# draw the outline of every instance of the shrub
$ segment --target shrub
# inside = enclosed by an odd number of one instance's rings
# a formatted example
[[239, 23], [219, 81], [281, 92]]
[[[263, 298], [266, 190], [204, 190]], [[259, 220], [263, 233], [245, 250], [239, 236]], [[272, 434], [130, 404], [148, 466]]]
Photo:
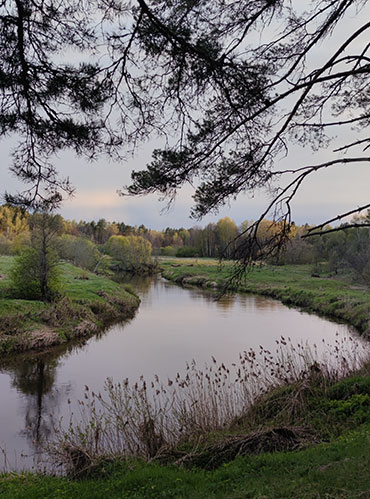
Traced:
[[199, 252], [198, 248], [189, 246], [185, 246], [180, 248], [179, 248], [176, 253], [176, 256], [179, 257], [189, 257], [193, 258], [199, 256]]
[[50, 301], [60, 294], [61, 289], [60, 276], [58, 265], [59, 260], [55, 251], [50, 249], [44, 254], [35, 248], [30, 247], [22, 251], [20, 255], [16, 257], [15, 262], [10, 274], [12, 289], [16, 297], [25, 299]]
[[172, 246], [167, 246], [165, 247], [161, 247], [160, 250], [160, 254], [163, 256], [176, 256], [177, 248], [176, 248]]
[[151, 243], [140, 236], [111, 236], [107, 244], [107, 252], [113, 259], [117, 261], [119, 268], [124, 271], [138, 271], [147, 266], [150, 265], [152, 248]]
[[64, 234], [58, 239], [57, 244], [58, 252], [61, 258], [68, 260], [74, 263], [75, 265], [92, 271], [99, 259], [99, 252], [95, 244], [87, 239]]
[[10, 255], [12, 254], [12, 250], [10, 241], [2, 234], [0, 234], [0, 254], [3, 255]]

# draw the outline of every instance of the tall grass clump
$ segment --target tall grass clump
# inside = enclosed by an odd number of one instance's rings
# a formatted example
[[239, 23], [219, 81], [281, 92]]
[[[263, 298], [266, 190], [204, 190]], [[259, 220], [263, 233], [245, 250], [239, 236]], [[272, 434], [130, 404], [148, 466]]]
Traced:
[[194, 360], [188, 364], [183, 374], [177, 373], [172, 379], [162, 380], [156, 375], [150, 382], [141, 377], [135, 384], [126, 379], [122, 382], [114, 382], [110, 377], [106, 380], [103, 393], [95, 394], [86, 385], [84, 399], [79, 402], [80, 410], [78, 425], [73, 414], [68, 428], [58, 427], [56, 441], [48, 447], [49, 454], [69, 473], [81, 473], [89, 469], [102, 458], [108, 459], [137, 457], [147, 459], [161, 456], [182, 445], [194, 448], [204, 436], [216, 431], [228, 429], [251, 409], [258, 398], [275, 388], [299, 383], [306, 387], [317, 383], [331, 385], [339, 379], [357, 370], [369, 357], [365, 344], [350, 338], [337, 340], [334, 346], [327, 345], [319, 354], [318, 348], [299, 344], [295, 345], [288, 339], [281, 337], [277, 342], [276, 352], [272, 352], [260, 346], [258, 353], [251, 349], [240, 354], [238, 361], [230, 366], [220, 363], [213, 357], [209, 365], [199, 368]]

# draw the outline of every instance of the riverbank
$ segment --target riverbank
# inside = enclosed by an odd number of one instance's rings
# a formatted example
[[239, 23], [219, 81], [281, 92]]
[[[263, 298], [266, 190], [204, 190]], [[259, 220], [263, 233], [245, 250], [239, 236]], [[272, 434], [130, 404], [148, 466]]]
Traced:
[[[147, 498], [151, 497], [186, 498], [311, 498], [328, 497], [358, 498], [369, 497], [370, 486], [370, 364], [365, 365], [358, 373], [349, 375], [345, 364], [337, 373], [331, 374], [323, 367], [309, 360], [305, 373], [287, 381], [280, 377], [281, 384], [258, 398], [252, 406], [229, 424], [212, 431], [204, 430], [197, 424], [186, 426], [185, 413], [180, 413], [184, 433], [191, 436], [172, 446], [163, 444], [157, 426], [151, 431], [150, 419], [142, 424], [137, 416], [139, 433], [134, 434], [148, 445], [149, 462], [131, 459], [105, 458], [94, 452], [98, 438], [96, 431], [103, 432], [107, 425], [96, 426], [82, 418], [77, 432], [72, 435], [72, 440], [62, 440], [59, 450], [71, 459], [71, 477], [58, 477], [27, 473], [0, 475], [0, 498], [57, 498], [61, 497], [82, 498]], [[119, 392], [113, 387], [113, 401], [125, 428], [127, 422]], [[229, 368], [212, 364], [212, 373], [219, 373], [223, 384]], [[141, 405], [140, 384], [135, 393], [142, 410], [134, 414], [153, 414], [145, 411], [146, 404]], [[199, 385], [198, 370], [187, 382], [194, 381], [194, 389]], [[190, 409], [194, 408], [195, 423], [199, 422], [197, 415], [199, 404], [189, 404]], [[83, 404], [88, 405], [91, 389], [86, 392]], [[237, 382], [230, 367], [230, 380]], [[162, 420], [163, 412], [153, 411]], [[113, 432], [112, 442], [121, 433]], [[218, 408], [223, 401], [217, 398]], [[169, 406], [174, 403], [171, 396]], [[290, 367], [285, 370], [291, 374]]]
[[28, 499], [69, 497], [74, 498], [189, 498], [193, 499], [220, 498], [226, 499], [239, 498], [358, 498], [370, 497], [370, 365], [360, 373], [339, 381], [327, 379], [318, 373], [289, 385], [275, 389], [261, 397], [242, 419], [238, 420], [226, 431], [206, 435], [194, 445], [184, 444], [166, 455], [160, 454], [149, 463], [137, 460], [100, 460], [93, 468], [85, 467], [78, 479], [27, 473], [0, 475], [0, 496], [5, 499], [23, 498]]
[[[343, 279], [330, 277], [323, 272], [319, 277], [311, 277], [311, 265], [291, 265], [277, 266], [265, 265], [254, 268], [247, 274], [246, 279], [235, 287], [234, 291], [258, 294], [274, 298], [287, 305], [292, 306], [349, 324], [356, 328], [358, 332], [366, 338], [370, 338], [370, 289], [363, 286], [353, 284]], [[198, 286], [205, 288], [223, 289], [227, 283], [232, 269], [232, 262], [226, 262], [220, 267], [217, 260], [187, 259], [163, 259], [160, 263], [163, 277], [178, 284]]]
[[7, 256], [0, 256], [0, 354], [23, 352], [29, 350], [41, 350], [55, 345], [59, 345], [75, 339], [87, 337], [100, 331], [112, 323], [132, 317], [140, 303], [139, 299], [131, 290], [127, 291], [124, 287], [103, 276], [98, 276], [67, 263], [61, 263], [63, 297], [55, 303], [46, 303], [39, 301], [23, 300], [11, 298], [10, 282], [8, 276], [14, 258]]

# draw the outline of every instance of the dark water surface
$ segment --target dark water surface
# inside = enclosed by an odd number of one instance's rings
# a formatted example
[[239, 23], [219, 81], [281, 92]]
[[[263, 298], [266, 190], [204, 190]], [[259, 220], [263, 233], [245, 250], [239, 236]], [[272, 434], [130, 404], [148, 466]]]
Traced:
[[51, 439], [54, 425], [62, 418], [67, 423], [71, 413], [78, 414], [78, 400], [83, 398], [85, 385], [95, 392], [101, 391], [107, 376], [118, 382], [126, 377], [135, 382], [141, 375], [150, 380], [155, 373], [163, 378], [172, 377], [178, 372], [184, 372], [186, 362], [195, 359], [199, 367], [210, 362], [212, 354], [218, 361], [230, 364], [238, 359], [238, 353], [251, 348], [258, 350], [260, 344], [273, 351], [280, 336], [290, 337], [293, 343], [317, 345], [318, 355], [324, 355], [325, 346], [356, 335], [348, 327], [287, 307], [276, 301], [257, 296], [243, 295], [226, 296], [216, 302], [212, 293], [197, 289], [185, 289], [162, 280], [141, 279], [134, 284], [143, 301], [134, 319], [122, 325], [115, 325], [101, 335], [89, 339], [85, 344], [71, 345], [41, 354], [27, 354], [0, 362], [0, 457], [0, 468], [14, 469], [29, 468], [33, 466], [34, 457], [38, 455], [40, 439]]

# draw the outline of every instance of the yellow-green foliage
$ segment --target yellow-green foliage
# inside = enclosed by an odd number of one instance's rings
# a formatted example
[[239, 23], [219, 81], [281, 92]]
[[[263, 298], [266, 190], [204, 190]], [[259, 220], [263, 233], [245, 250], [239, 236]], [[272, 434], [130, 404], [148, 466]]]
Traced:
[[119, 262], [119, 266], [124, 270], [134, 270], [138, 269], [142, 266], [150, 263], [152, 247], [150, 242], [140, 236], [133, 236], [111, 236], [107, 244], [107, 252], [111, 255], [113, 259]]
[[95, 244], [86, 238], [78, 237], [67, 234], [63, 234], [56, 242], [58, 252], [61, 258], [71, 261], [78, 266], [89, 270], [93, 270], [99, 258], [99, 252]]
[[4, 206], [0, 206], [0, 232], [10, 239], [12, 239], [22, 233], [29, 231], [28, 222], [28, 216], [27, 212], [24, 212], [18, 208], [11, 207], [6, 205], [2, 205]]
[[27, 212], [23, 212], [21, 209], [4, 205], [0, 207], [0, 254], [18, 254], [21, 250], [24, 247], [30, 243], [30, 234], [28, 222], [29, 217]]

